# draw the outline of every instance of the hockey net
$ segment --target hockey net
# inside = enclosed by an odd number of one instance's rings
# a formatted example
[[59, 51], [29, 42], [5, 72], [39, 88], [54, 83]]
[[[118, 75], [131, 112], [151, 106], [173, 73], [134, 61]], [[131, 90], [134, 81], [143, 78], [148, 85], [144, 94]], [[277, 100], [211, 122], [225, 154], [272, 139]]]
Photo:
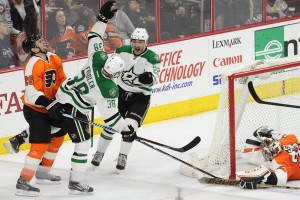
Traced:
[[[260, 127], [266, 125], [279, 132], [291, 133], [295, 133], [300, 130], [300, 110], [298, 109], [267, 105], [260, 104], [254, 101], [248, 89], [248, 82], [252, 81], [255, 89], [259, 97], [264, 100], [280, 103], [296, 105], [300, 105], [300, 57], [295, 57], [291, 58], [284, 58], [278, 59], [257, 61], [222, 72], [222, 83], [215, 128], [212, 142], [207, 155], [200, 160], [195, 153], [190, 155], [190, 163], [216, 176], [224, 178], [235, 178], [236, 168], [236, 162], [239, 158], [245, 144], [246, 139], [254, 139], [253, 132]], [[199, 178], [201, 173], [194, 170], [187, 172], [182, 165], [180, 170], [183, 174], [191, 176], [197, 174]]]

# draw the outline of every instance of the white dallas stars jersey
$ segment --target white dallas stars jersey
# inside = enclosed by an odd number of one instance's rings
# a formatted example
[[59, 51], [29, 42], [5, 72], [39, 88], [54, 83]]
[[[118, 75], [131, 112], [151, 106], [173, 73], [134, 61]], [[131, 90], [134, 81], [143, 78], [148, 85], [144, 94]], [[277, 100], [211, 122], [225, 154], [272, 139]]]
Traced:
[[126, 123], [124, 119], [121, 116], [118, 110], [118, 87], [114, 81], [104, 76], [101, 71], [105, 63], [108, 58], [107, 54], [103, 51], [103, 42], [102, 37], [107, 25], [101, 22], [97, 22], [92, 29], [89, 35], [89, 42], [88, 53], [89, 57], [88, 62], [75, 76], [64, 81], [60, 87], [56, 95], [56, 99], [61, 103], [64, 104], [68, 103], [72, 105], [77, 109], [84, 114], [89, 114], [94, 105], [97, 105], [100, 114], [104, 120], [106, 126], [110, 126], [117, 131], [121, 131], [125, 127]]
[[[151, 95], [152, 87], [157, 81], [160, 70], [160, 63], [159, 56], [151, 50], [147, 49], [144, 53], [139, 56], [135, 56], [133, 53], [133, 48], [129, 45], [124, 46], [120, 47], [115, 52], [124, 60], [125, 64], [125, 68], [122, 74], [118, 79], [118, 85], [125, 90], [135, 93], [142, 93], [145, 95]], [[153, 76], [154, 80], [152, 85], [147, 85], [143, 84], [138, 81], [138, 76], [145, 72], [151, 72]]]

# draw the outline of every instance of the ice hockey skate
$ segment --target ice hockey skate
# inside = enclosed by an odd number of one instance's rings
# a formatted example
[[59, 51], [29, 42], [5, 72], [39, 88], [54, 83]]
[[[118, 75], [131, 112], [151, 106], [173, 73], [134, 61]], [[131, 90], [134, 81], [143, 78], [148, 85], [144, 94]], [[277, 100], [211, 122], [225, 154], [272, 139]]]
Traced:
[[25, 130], [23, 131], [19, 134], [15, 136], [10, 138], [8, 141], [3, 143], [4, 146], [10, 154], [17, 153], [19, 152], [20, 145], [21, 145], [26, 141], [23, 139], [28, 137], [28, 136], [27, 132]]
[[102, 153], [98, 151], [96, 151], [96, 153], [92, 156], [94, 156], [91, 162], [92, 166], [91, 164], [90, 170], [94, 171], [100, 164], [100, 163], [102, 160], [104, 156], [104, 153]]
[[20, 176], [17, 182], [16, 186], [17, 192], [14, 194], [21, 196], [28, 196], [33, 197], [38, 196], [40, 191], [39, 188], [34, 187], [29, 184], [29, 181], [24, 178]]
[[121, 154], [120, 153], [118, 157], [117, 166], [116, 164], [117, 171], [116, 171], [118, 174], [125, 169], [127, 161], [127, 155]]
[[82, 183], [76, 182], [70, 180], [68, 187], [70, 190], [70, 194], [77, 195], [82, 195], [89, 194], [87, 195], [93, 194], [91, 193], [95, 190], [93, 188], [87, 185]]

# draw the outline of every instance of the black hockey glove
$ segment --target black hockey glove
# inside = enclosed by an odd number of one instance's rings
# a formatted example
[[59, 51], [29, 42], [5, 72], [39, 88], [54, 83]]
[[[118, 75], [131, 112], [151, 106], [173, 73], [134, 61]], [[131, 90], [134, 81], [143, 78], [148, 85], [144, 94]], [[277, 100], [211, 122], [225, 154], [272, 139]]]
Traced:
[[251, 177], [241, 178], [239, 186], [244, 189], [257, 189], [257, 184], [260, 184], [264, 178], [263, 176], [261, 177]]
[[145, 72], [141, 74], [138, 76], [138, 81], [143, 84], [152, 84], [153, 82], [153, 77], [151, 72]]
[[117, 9], [115, 9], [111, 10], [115, 3], [115, 1], [107, 1], [101, 8], [99, 14], [98, 13], [97, 19], [102, 22], [107, 23], [108, 21], [108, 19], [110, 19], [114, 16], [117, 11]]
[[133, 142], [137, 136], [135, 131], [133, 127], [130, 125], [128, 127], [129, 131], [123, 129], [123, 131], [121, 131], [122, 137], [124, 142]]
[[54, 100], [55, 101], [51, 101], [53, 102], [49, 104], [46, 108], [48, 110], [48, 114], [51, 119], [61, 119], [63, 116], [62, 115], [65, 111], [62, 104], [61, 105], [58, 101]]

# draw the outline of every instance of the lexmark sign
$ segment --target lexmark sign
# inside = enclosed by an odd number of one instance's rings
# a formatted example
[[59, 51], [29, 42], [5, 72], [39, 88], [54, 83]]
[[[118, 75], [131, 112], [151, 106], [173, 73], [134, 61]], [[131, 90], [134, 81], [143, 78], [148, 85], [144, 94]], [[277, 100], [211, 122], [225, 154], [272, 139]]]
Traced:
[[294, 30], [299, 30], [299, 24], [292, 24], [294, 25], [276, 27], [268, 29], [260, 30], [255, 32], [255, 60], [268, 59], [273, 59], [291, 56], [298, 55], [298, 51], [300, 40], [300, 32]]
[[241, 37], [237, 37], [239, 38], [235, 38], [220, 40], [215, 40], [211, 41], [213, 42], [213, 49], [218, 48], [226, 47], [230, 47], [231, 48], [232, 46], [242, 44]]

